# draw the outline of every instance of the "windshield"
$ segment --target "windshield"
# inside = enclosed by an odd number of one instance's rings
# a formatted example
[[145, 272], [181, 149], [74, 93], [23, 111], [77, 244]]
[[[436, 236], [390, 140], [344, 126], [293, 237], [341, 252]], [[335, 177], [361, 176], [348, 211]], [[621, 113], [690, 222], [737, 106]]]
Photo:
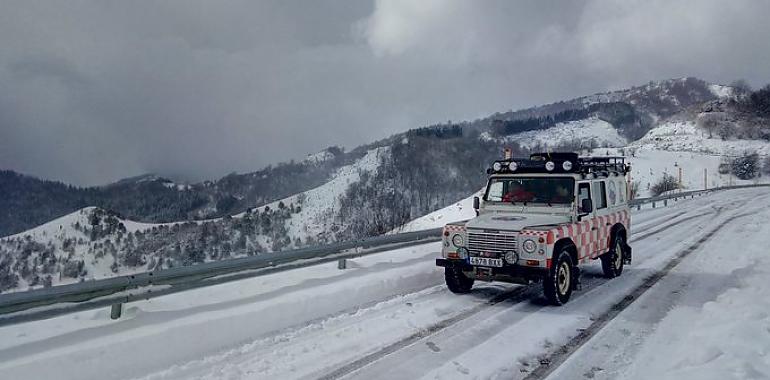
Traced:
[[574, 195], [574, 180], [570, 178], [520, 177], [514, 177], [512, 178], [492, 178], [489, 182], [484, 200], [490, 202], [531, 203], [558, 204], [569, 204], [573, 201]]

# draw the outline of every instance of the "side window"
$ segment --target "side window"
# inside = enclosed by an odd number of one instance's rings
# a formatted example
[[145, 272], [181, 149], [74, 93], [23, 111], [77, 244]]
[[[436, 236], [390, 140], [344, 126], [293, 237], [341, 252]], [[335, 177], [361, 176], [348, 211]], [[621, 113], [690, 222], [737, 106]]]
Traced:
[[608, 186], [607, 190], [608, 202], [610, 206], [614, 206], [620, 203], [617, 188], [617, 181], [611, 180], [612, 181], [607, 181], [607, 186]]
[[597, 186], [594, 186], [593, 200], [595, 209], [602, 209], [607, 207], [606, 194], [607, 194], [606, 187], [606, 181], [595, 182]]
[[589, 183], [579, 183], [578, 192], [577, 196], [578, 208], [580, 208], [584, 199], [590, 199], [590, 187]]

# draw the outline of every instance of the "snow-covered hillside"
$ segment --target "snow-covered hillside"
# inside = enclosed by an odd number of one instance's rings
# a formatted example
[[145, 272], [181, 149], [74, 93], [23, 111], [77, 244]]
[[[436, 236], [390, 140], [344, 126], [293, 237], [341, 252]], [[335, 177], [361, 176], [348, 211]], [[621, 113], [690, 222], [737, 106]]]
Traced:
[[755, 152], [761, 155], [766, 155], [770, 153], [770, 143], [764, 140], [722, 139], [715, 134], [710, 137], [708, 132], [698, 127], [694, 121], [672, 121], [660, 125], [652, 129], [642, 138], [632, 143], [631, 146], [647, 149], [652, 149], [673, 151], [696, 152], [717, 155], [725, 155], [730, 156], [741, 155], [747, 152]]
[[[281, 203], [287, 205], [291, 203], [302, 206], [300, 211], [294, 213], [286, 223], [289, 235], [293, 238], [298, 237], [304, 241], [309, 238], [316, 239], [323, 238], [337, 222], [335, 218], [335, 213], [340, 207], [340, 198], [351, 184], [358, 182], [363, 173], [375, 174], [381, 161], [390, 152], [387, 147], [372, 149], [362, 158], [353, 164], [340, 168], [335, 174], [330, 181], [314, 189], [271, 203], [265, 206], [274, 209]], [[234, 217], [243, 217], [242, 213]]]
[[[525, 148], [544, 148], [566, 146], [579, 146], [584, 145], [598, 147], [622, 147], [628, 143], [626, 139], [618, 134], [617, 130], [609, 123], [594, 116], [583, 120], [571, 121], [558, 123], [552, 127], [542, 130], [528, 131], [496, 139], [505, 142], [515, 142]], [[494, 139], [487, 131], [481, 135], [481, 139], [490, 140]]]
[[483, 194], [482, 190], [451, 205], [415, 219], [401, 227], [393, 231], [395, 233], [417, 231], [441, 227], [449, 223], [459, 221], [470, 219], [475, 216], [475, 211], [473, 208], [473, 198], [477, 196], [482, 198]]
[[358, 182], [363, 173], [374, 174], [383, 158], [389, 151], [387, 147], [371, 149], [359, 160], [338, 170], [327, 183], [315, 188], [234, 216], [214, 219], [153, 224], [130, 221], [115, 213], [94, 207], [88, 207], [56, 219], [27, 231], [0, 239], [0, 291], [18, 290], [108, 277], [142, 271], [294, 248], [333, 241], [333, 229], [340, 206], [340, 200], [352, 183]]

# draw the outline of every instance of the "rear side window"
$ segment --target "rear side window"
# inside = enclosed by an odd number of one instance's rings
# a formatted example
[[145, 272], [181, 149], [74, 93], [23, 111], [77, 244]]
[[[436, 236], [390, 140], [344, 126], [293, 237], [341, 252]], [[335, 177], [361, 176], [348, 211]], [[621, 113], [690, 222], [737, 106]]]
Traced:
[[606, 181], [601, 181], [596, 183], [593, 187], [594, 191], [593, 197], [593, 201], [596, 209], [602, 209], [607, 207], [607, 196]]
[[622, 181], [618, 181], [618, 204], [626, 203], [625, 202], [625, 198], [627, 190], [626, 184], [625, 181], [621, 180]]
[[608, 202], [610, 206], [614, 206], [620, 204], [620, 198], [617, 183], [617, 181], [607, 181], [607, 190]]

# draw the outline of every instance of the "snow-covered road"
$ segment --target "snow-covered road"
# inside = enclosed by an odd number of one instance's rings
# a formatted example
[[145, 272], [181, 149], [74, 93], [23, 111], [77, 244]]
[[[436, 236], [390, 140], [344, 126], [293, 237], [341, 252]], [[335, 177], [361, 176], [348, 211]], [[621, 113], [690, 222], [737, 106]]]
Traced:
[[[0, 328], [0, 379], [92, 379], [143, 378], [147, 379], [378, 378], [523, 378], [549, 375], [553, 378], [649, 378], [650, 371], [658, 378], [675, 370], [684, 373], [715, 375], [707, 369], [709, 363], [741, 355], [744, 351], [717, 340], [714, 334], [750, 334], [743, 326], [715, 328], [736, 299], [750, 301], [739, 287], [742, 279], [766, 275], [770, 262], [762, 256], [769, 243], [770, 196], [765, 188], [727, 191], [633, 213], [631, 243], [634, 248], [634, 262], [619, 279], [605, 280], [598, 263], [585, 268], [583, 287], [565, 307], [546, 306], [538, 286], [477, 283], [472, 294], [457, 296], [444, 289], [442, 271], [433, 265], [439, 243], [380, 253], [351, 261], [349, 270], [339, 271], [334, 264], [325, 264], [186, 292], [129, 305], [122, 320], [110, 321], [107, 310], [83, 312], [53, 319]], [[618, 310], [597, 329], [597, 321], [660, 272], [673, 268], [624, 310]], [[747, 305], [743, 315], [759, 328], [770, 328], [767, 315], [755, 314]], [[690, 350], [690, 336], [709, 347], [686, 359], [681, 353]], [[738, 362], [734, 373], [768, 373], [766, 355], [761, 368], [749, 368]], [[679, 333], [691, 323], [715, 331], [701, 336]], [[751, 296], [767, 288], [748, 284], [745, 291]], [[665, 360], [652, 358], [659, 353], [665, 344]], [[705, 362], [703, 372], [689, 369]], [[766, 344], [747, 349], [767, 349]], [[764, 270], [752, 269], [763, 262]], [[593, 331], [581, 338], [582, 331]]]

